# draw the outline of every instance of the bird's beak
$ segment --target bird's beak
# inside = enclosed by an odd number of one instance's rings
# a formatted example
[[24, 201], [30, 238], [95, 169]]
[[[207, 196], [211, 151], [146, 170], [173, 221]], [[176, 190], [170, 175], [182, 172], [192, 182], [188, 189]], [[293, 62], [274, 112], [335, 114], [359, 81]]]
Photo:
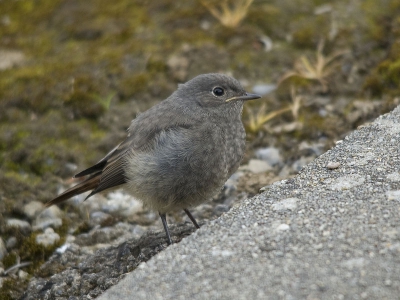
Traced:
[[261, 96], [256, 94], [253, 94], [247, 93], [242, 96], [237, 96], [227, 99], [226, 102], [230, 102], [236, 100], [241, 100], [245, 101], [250, 100], [261, 98]]

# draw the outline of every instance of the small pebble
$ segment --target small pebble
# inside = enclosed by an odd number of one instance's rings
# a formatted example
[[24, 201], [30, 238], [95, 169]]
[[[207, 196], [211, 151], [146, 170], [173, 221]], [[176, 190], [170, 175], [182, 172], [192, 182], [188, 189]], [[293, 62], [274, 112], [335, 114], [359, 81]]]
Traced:
[[36, 243], [47, 247], [50, 246], [51, 246], [61, 239], [60, 237], [57, 233], [56, 234], [52, 228], [46, 228], [46, 229], [43, 234], [40, 234], [36, 236]]
[[6, 246], [8, 250], [9, 248], [9, 250], [14, 248], [16, 246], [17, 242], [17, 238], [13, 236], [13, 237], [8, 238], [6, 242]]
[[18, 274], [19, 279], [23, 280], [28, 279], [29, 274], [26, 272], [22, 270], [20, 270], [19, 269]]
[[219, 215], [226, 212], [230, 209], [228, 205], [220, 204], [219, 204], [215, 206], [214, 211], [217, 215]]
[[266, 147], [268, 148], [264, 148], [258, 149], [255, 153], [255, 154], [257, 158], [266, 162], [272, 166], [279, 165], [283, 164], [283, 160], [278, 149], [274, 147]]
[[112, 216], [108, 214], [101, 211], [95, 211], [90, 214], [90, 218], [89, 223], [91, 227], [95, 227], [97, 225], [102, 225], [112, 221]]
[[36, 223], [33, 227], [34, 230], [43, 230], [50, 227], [53, 228], [57, 228], [61, 226], [62, 224], [62, 219], [60, 218], [54, 218], [56, 219], [51, 219], [41, 220], [41, 221]]
[[63, 212], [56, 206], [51, 206], [44, 210], [36, 217], [34, 222], [33, 225], [33, 229], [36, 230], [43, 230], [49, 227], [56, 228], [60, 227], [62, 225], [62, 221], [61, 217], [63, 216]]
[[57, 248], [55, 252], [59, 254], [61, 254], [65, 253], [65, 252], [70, 246], [71, 245], [67, 243], [61, 246], [62, 247]]
[[24, 233], [29, 233], [31, 230], [31, 225], [26, 221], [21, 220], [17, 219], [8, 219], [6, 223], [6, 225], [10, 227], [14, 227], [18, 228]]
[[25, 205], [24, 204], [23, 211], [24, 213], [28, 218], [32, 220], [33, 219], [42, 211], [44, 207], [43, 203], [36, 201], [32, 201]]
[[280, 224], [277, 228], [277, 230], [282, 231], [286, 231], [290, 229], [290, 226], [287, 224]]
[[137, 213], [143, 210], [142, 202], [120, 190], [115, 190], [115, 191], [108, 193], [105, 198], [101, 195], [97, 197], [96, 201], [85, 201], [82, 206], [89, 211], [93, 212], [96, 211], [101, 211], [108, 214], [113, 215], [118, 215], [128, 217]]
[[242, 170], [246, 170], [251, 172], [252, 173], [256, 174], [263, 173], [267, 171], [269, 171], [273, 169], [271, 165], [268, 163], [262, 160], [255, 159], [251, 159], [248, 164], [241, 167], [239, 168]]
[[326, 167], [331, 170], [339, 168], [340, 164], [339, 162], [328, 162], [327, 166]]

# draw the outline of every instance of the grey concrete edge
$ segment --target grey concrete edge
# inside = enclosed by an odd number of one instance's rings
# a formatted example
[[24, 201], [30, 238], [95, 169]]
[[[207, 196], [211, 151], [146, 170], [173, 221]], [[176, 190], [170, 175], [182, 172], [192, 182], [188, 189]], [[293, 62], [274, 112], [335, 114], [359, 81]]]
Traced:
[[[265, 188], [264, 192], [237, 205], [218, 219], [207, 224], [178, 244], [169, 247], [146, 263], [142, 264], [117, 284], [102, 294], [98, 299], [252, 299], [398, 299], [400, 294], [400, 107], [351, 133], [342, 141], [308, 165], [295, 178], [277, 182]], [[338, 168], [326, 168], [330, 162]]]

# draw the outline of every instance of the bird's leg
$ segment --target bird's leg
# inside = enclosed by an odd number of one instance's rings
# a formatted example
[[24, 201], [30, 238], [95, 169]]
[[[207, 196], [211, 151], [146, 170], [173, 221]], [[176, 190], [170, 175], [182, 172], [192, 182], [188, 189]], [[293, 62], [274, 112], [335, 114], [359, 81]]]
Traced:
[[168, 245], [171, 245], [172, 243], [171, 235], [170, 234], [166, 219], [166, 215], [164, 212], [163, 214], [159, 212], [159, 216], [160, 216], [166, 233], [168, 240]]
[[196, 228], [199, 229], [200, 227], [193, 216], [192, 215], [189, 211], [188, 209], [184, 209], [185, 212], [188, 216]]

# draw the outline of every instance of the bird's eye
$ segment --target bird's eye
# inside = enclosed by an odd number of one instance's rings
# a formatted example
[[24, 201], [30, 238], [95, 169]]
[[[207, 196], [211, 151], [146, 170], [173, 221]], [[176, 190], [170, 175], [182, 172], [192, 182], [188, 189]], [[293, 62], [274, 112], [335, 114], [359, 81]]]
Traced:
[[223, 96], [225, 93], [224, 89], [220, 87], [215, 87], [212, 91], [213, 95], [219, 97]]

